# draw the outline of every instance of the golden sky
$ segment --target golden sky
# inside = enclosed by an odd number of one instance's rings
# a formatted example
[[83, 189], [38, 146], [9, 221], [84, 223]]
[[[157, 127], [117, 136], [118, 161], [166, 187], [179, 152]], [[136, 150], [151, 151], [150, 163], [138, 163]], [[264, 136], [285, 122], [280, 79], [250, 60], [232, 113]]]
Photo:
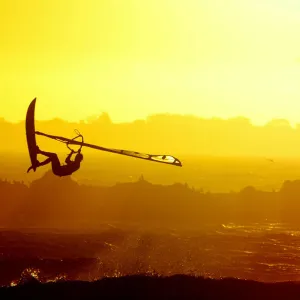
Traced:
[[10, 121], [24, 120], [28, 103], [36, 96], [39, 100], [36, 110], [36, 119], [50, 119], [56, 117], [76, 121], [104, 111], [108, 112], [114, 122], [123, 122], [145, 117], [150, 114], [163, 112], [198, 115], [204, 117], [216, 116], [226, 118], [239, 115], [248, 117], [255, 123], [263, 123], [277, 117], [289, 119], [292, 123], [300, 121], [300, 0], [294, 0], [150, 0], [10, 0], [0, 0], [0, 77], [1, 116]]

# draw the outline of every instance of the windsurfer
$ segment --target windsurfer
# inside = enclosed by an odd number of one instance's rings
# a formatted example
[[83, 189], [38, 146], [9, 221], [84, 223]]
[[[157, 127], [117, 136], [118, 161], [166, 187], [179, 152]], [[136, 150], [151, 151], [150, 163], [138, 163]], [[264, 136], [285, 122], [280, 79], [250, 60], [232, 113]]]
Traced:
[[[76, 151], [72, 150], [65, 160], [66, 165], [61, 165], [61, 164], [58, 157], [56, 153], [48, 152], [41, 151], [37, 145], [37, 154], [40, 154], [45, 156], [48, 157], [45, 161], [41, 162], [37, 161], [37, 167], [38, 167], [51, 163], [52, 167], [52, 172], [56, 175], [61, 177], [70, 175], [76, 171], [80, 168], [81, 161], [83, 160], [83, 155], [81, 154], [81, 150], [79, 150], [75, 157], [74, 161], [70, 159], [75, 152]], [[27, 173], [32, 169], [33, 169], [32, 165], [27, 171]]]

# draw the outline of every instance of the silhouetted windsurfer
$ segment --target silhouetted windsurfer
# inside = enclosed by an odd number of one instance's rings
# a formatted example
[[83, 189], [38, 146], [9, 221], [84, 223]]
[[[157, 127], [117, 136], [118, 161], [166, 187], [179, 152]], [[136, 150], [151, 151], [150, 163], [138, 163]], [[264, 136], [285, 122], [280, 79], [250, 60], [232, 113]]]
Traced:
[[[80, 150], [76, 155], [74, 161], [71, 160], [72, 155], [76, 152], [72, 149], [71, 152], [67, 157], [65, 161], [66, 165], [61, 165], [61, 164], [58, 157], [56, 153], [48, 152], [41, 151], [37, 145], [37, 154], [41, 154], [47, 157], [48, 157], [45, 161], [41, 162], [38, 161], [37, 166], [38, 167], [51, 163], [52, 167], [52, 172], [56, 175], [61, 177], [70, 175], [76, 171], [80, 168], [81, 161], [83, 160], [83, 156], [80, 152]], [[27, 173], [32, 169], [33, 169], [32, 165], [27, 171]]]

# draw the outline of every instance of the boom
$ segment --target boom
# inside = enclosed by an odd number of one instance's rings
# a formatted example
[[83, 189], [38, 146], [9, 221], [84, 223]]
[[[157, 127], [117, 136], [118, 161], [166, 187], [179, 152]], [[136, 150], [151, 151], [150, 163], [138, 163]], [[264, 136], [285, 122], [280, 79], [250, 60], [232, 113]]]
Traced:
[[98, 150], [114, 153], [133, 157], [141, 159], [149, 160], [150, 161], [168, 164], [176, 166], [182, 167], [182, 163], [176, 158], [170, 155], [158, 155], [142, 153], [126, 150], [107, 148], [86, 143], [78, 142], [80, 141], [73, 140], [63, 137], [46, 134], [38, 131], [34, 132], [38, 135], [44, 136], [48, 138], [54, 139], [58, 141], [72, 145], [76, 145], [83, 146], [91, 148]]

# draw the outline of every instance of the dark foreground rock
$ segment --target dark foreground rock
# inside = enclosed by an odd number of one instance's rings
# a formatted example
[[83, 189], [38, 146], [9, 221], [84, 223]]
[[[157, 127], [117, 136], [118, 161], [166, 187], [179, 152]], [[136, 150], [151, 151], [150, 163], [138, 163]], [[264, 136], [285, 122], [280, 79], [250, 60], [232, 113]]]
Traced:
[[140, 276], [132, 276], [116, 278], [108, 278], [93, 282], [71, 281], [41, 284], [37, 281], [34, 281], [14, 287], [2, 287], [0, 290], [0, 299], [86, 299], [153, 299], [157, 300], [162, 299], [185, 299], [189, 300], [196, 299], [222, 299], [239, 300], [248, 299], [263, 300], [270, 299], [275, 300], [279, 299], [286, 300], [300, 299], [300, 283], [293, 282], [277, 283], [263, 283], [251, 281], [232, 279], [219, 279], [221, 280], [199, 278], [188, 276], [183, 276], [179, 275], [165, 278], [160, 277]]

